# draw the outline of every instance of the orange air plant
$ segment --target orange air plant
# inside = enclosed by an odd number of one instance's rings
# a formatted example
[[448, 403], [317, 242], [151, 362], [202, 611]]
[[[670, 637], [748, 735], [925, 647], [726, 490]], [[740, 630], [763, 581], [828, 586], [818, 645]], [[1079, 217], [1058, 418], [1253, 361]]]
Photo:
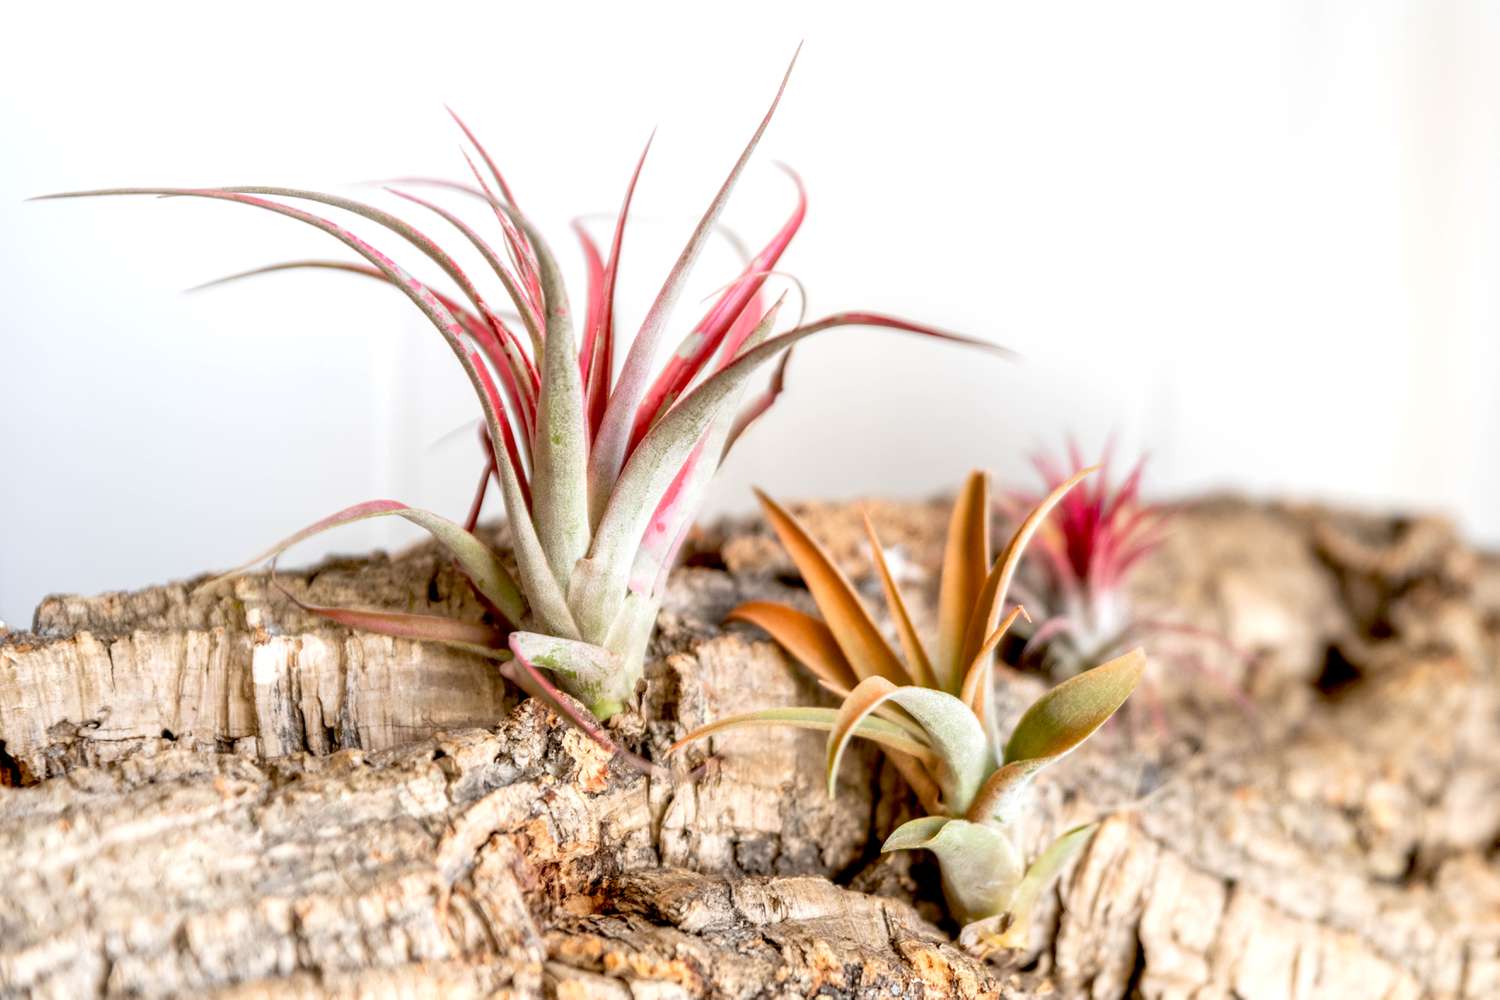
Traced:
[[1079, 674], [1045, 693], [1025, 712], [1008, 737], [1001, 737], [992, 698], [994, 651], [1023, 611], [1017, 606], [1005, 613], [1009, 587], [1026, 546], [1052, 508], [1091, 470], [1083, 470], [1061, 483], [1028, 514], [992, 564], [990, 557], [990, 507], [985, 476], [972, 473], [958, 498], [950, 521], [940, 585], [937, 644], [922, 644], [868, 517], [865, 521], [872, 553], [899, 641], [900, 653], [887, 641], [853, 585], [794, 516], [762, 494], [767, 519], [800, 572], [822, 616], [817, 618], [778, 603], [756, 602], [740, 606], [730, 616], [762, 627], [843, 701], [840, 707], [771, 708], [721, 719], [697, 729], [676, 746], [740, 726], [783, 725], [827, 731], [827, 777], [830, 795], [848, 741], [856, 736], [876, 742], [913, 789], [927, 814], [895, 829], [881, 850], [927, 849], [937, 856], [949, 909], [965, 930], [965, 940], [981, 951], [1023, 945], [1033, 905], [1070, 856], [1088, 841], [1092, 826], [1067, 831], [1027, 866], [1016, 829], [1025, 792], [1038, 772], [1070, 752], [1108, 720], [1134, 690], [1145, 664], [1138, 649]]

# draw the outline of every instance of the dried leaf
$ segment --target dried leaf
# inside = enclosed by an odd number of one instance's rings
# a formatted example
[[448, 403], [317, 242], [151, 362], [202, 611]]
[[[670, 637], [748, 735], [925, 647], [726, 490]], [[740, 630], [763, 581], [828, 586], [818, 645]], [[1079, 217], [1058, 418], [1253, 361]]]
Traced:
[[863, 521], [889, 608], [896, 623], [899, 638], [906, 656], [907, 668], [911, 678], [918, 686], [937, 687], [933, 669], [913, 624], [905, 602], [887, 564], [884, 552], [868, 512], [863, 512]]
[[770, 602], [757, 601], [744, 603], [729, 613], [725, 620], [742, 621], [756, 626], [767, 632], [778, 643], [819, 678], [847, 690], [852, 689], [859, 680], [826, 624], [791, 607]]
[[990, 549], [989, 529], [990, 513], [987, 478], [983, 472], [973, 471], [955, 500], [949, 523], [940, 584], [938, 642], [936, 669], [940, 688], [956, 694], [962, 681], [965, 667], [974, 655], [965, 655], [965, 638], [985, 581]]
[[1025, 548], [1048, 514], [1073, 486], [1095, 470], [1090, 468], [1081, 470], [1060, 484], [1032, 510], [1014, 534], [998, 558], [985, 581], [969, 623], [964, 648], [967, 654], [962, 662], [970, 662], [981, 647], [985, 639], [995, 628], [1000, 616], [1003, 604]]
[[906, 683], [910, 678], [901, 662], [885, 639], [851, 582], [797, 519], [763, 492], [756, 491], [768, 521], [799, 570], [828, 626], [859, 680], [877, 675], [897, 684]]

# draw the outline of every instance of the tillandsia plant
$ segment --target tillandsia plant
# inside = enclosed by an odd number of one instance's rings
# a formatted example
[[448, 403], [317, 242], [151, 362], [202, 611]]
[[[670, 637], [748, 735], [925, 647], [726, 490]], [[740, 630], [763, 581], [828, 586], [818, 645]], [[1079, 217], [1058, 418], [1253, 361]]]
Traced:
[[850, 581], [793, 515], [762, 494], [766, 516], [804, 578], [823, 619], [783, 605], [761, 601], [740, 606], [730, 616], [762, 627], [843, 701], [839, 709], [816, 707], [773, 708], [720, 719], [696, 730], [677, 745], [745, 725], [786, 725], [826, 731], [828, 792], [833, 795], [840, 760], [852, 737], [877, 742], [910, 784], [928, 815], [903, 824], [883, 843], [882, 852], [925, 848], [937, 855], [946, 900], [968, 943], [980, 950], [1021, 946], [1035, 901], [1072, 854], [1088, 841], [1091, 825], [1067, 831], [1027, 867], [1016, 828], [1024, 793], [1036, 774], [1080, 744], [1120, 707], [1136, 686], [1145, 663], [1142, 653], [1133, 651], [1063, 682], [1032, 704], [1006, 740], [1001, 738], [991, 695], [995, 649], [1023, 612], [1018, 606], [1000, 618], [1023, 550], [1051, 509], [1091, 470], [1083, 470], [1062, 483], [1031, 511], [991, 565], [988, 488], [983, 474], [972, 474], [958, 498], [950, 523], [940, 584], [937, 644], [932, 649], [921, 643], [868, 517], [865, 526], [903, 656], [887, 641]]
[[[1152, 623], [1143, 620], [1132, 605], [1127, 588], [1132, 572], [1160, 544], [1167, 517], [1165, 508], [1140, 501], [1144, 457], [1117, 486], [1109, 476], [1110, 457], [1107, 450], [1097, 477], [1069, 492], [1058, 504], [1056, 513], [1037, 535], [1034, 549], [1041, 557], [1030, 561], [1017, 589], [1036, 618], [1021, 657], [1039, 663], [1051, 676], [1068, 677], [1118, 652], [1140, 638]], [[1079, 448], [1070, 442], [1067, 466], [1061, 466], [1046, 454], [1034, 454], [1032, 463], [1050, 491], [1084, 466]], [[1036, 498], [1030, 495], [1013, 496], [1014, 518], [1021, 519]]]
[[[374, 500], [337, 512], [275, 545], [242, 571], [319, 532], [366, 518], [398, 516], [423, 527], [450, 551], [488, 609], [492, 623], [476, 624], [418, 615], [316, 607], [309, 609], [344, 624], [393, 635], [450, 643], [506, 661], [507, 676], [577, 720], [555, 688], [578, 698], [597, 719], [609, 719], [634, 698], [671, 564], [699, 507], [709, 481], [740, 434], [773, 403], [783, 384], [779, 369], [764, 394], [745, 400], [750, 375], [800, 340], [831, 328], [853, 325], [882, 327], [999, 350], [991, 345], [885, 315], [846, 311], [776, 332], [781, 299], [767, 305], [763, 286], [805, 217], [806, 202], [798, 181], [798, 203], [787, 221], [719, 294], [658, 371], [656, 362], [683, 286], [785, 90], [784, 77], [775, 99], [696, 227], [617, 365], [615, 291], [628, 212], [645, 153], [635, 167], [606, 253], [577, 225], [588, 269], [588, 290], [579, 330], [554, 255], [473, 133], [454, 116], [484, 169], [469, 160], [473, 183], [411, 179], [465, 192], [485, 203], [498, 225], [504, 256], [456, 214], [408, 191], [392, 192], [446, 222], [483, 258], [515, 310], [507, 321], [447, 252], [415, 226], [378, 207], [335, 195], [278, 187], [109, 189], [50, 196], [148, 194], [215, 199], [269, 211], [319, 229], [354, 251], [362, 261], [300, 261], [263, 268], [330, 267], [366, 274], [394, 285], [417, 306], [450, 347], [478, 395], [488, 463], [476, 502], [465, 525], [391, 500]], [[357, 235], [288, 201], [317, 203], [354, 214], [394, 233], [440, 269], [459, 291], [454, 296], [435, 290]], [[472, 532], [490, 478], [499, 486], [510, 524], [517, 574], [514, 579], [495, 552]]]

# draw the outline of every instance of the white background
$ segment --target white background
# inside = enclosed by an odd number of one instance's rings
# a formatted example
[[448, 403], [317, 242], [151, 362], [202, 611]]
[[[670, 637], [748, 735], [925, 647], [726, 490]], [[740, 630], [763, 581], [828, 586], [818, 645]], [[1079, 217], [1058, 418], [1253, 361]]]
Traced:
[[[0, 59], [0, 618], [23, 627], [43, 593], [133, 587], [232, 563], [315, 517], [357, 500], [387, 495], [461, 517], [478, 469], [470, 435], [442, 439], [474, 414], [467, 387], [440, 341], [397, 294], [343, 274], [291, 275], [187, 297], [182, 288], [239, 269], [301, 256], [340, 256], [342, 247], [299, 224], [235, 206], [146, 200], [21, 204], [31, 194], [99, 185], [286, 183], [326, 188], [410, 173], [462, 175], [446, 101], [463, 112], [501, 161], [520, 201], [580, 269], [565, 227], [574, 215], [614, 211], [641, 143], [659, 125], [626, 253], [619, 325], [632, 329], [680, 244], [760, 115], [798, 39], [807, 41], [783, 106], [726, 219], [757, 244], [781, 224], [792, 197], [773, 160], [793, 162], [811, 189], [809, 220], [783, 264], [807, 282], [813, 313], [855, 306], [900, 313], [1009, 344], [1026, 355], [1016, 366], [875, 331], [846, 330], [798, 351], [784, 403], [740, 447], [715, 492], [715, 510], [745, 508], [753, 482], [784, 496], [936, 493], [976, 464], [1023, 482], [1025, 454], [1074, 433], [1095, 450], [1113, 429], [1125, 452], [1151, 451], [1152, 491], [1163, 496], [1220, 488], [1449, 510], [1477, 537], [1500, 540], [1500, 477], [1491, 443], [1500, 427], [1500, 5], [1475, 2], [1194, 3], [417, 5], [6, 5]], [[326, 549], [402, 544], [410, 532], [368, 524], [329, 538]], [[735, 264], [722, 246], [705, 260], [699, 295], [729, 279]]]

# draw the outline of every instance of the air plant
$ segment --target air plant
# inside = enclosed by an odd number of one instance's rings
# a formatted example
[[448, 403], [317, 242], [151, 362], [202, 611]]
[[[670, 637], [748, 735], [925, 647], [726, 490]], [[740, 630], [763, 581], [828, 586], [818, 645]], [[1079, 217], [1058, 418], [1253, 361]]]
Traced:
[[[1050, 676], [1066, 678], [1122, 650], [1154, 627], [1133, 606], [1127, 590], [1132, 571], [1160, 544], [1168, 512], [1160, 506], [1143, 503], [1139, 493], [1145, 459], [1139, 460], [1120, 484], [1111, 483], [1107, 453], [1099, 477], [1070, 492], [1059, 502], [1055, 516], [1039, 531], [1034, 549], [1041, 557], [1030, 561], [1018, 588], [1036, 619], [1021, 658], [1039, 663]], [[1043, 453], [1031, 458], [1048, 491], [1067, 480], [1070, 474]], [[1069, 444], [1068, 459], [1073, 473], [1085, 464], [1076, 445]], [[1036, 500], [1033, 495], [1013, 497], [1017, 518]]]
[[832, 796], [840, 761], [851, 738], [860, 737], [877, 743], [913, 789], [927, 814], [895, 829], [881, 851], [928, 849], [937, 856], [949, 909], [979, 950], [1023, 945], [1029, 915], [1041, 893], [1092, 832], [1089, 825], [1069, 830], [1026, 867], [1017, 829], [1023, 795], [1035, 775], [1083, 742], [1117, 710], [1134, 688], [1145, 664], [1137, 650], [1073, 677], [1047, 692], [1025, 712], [1007, 739], [1000, 737], [992, 695], [994, 651], [1023, 611], [1016, 606], [1001, 618], [1010, 585], [1026, 545], [1048, 514], [1090, 470], [1083, 470], [1060, 484], [1030, 512], [991, 565], [988, 490], [983, 473], [970, 475], [951, 516], [940, 585], [937, 644], [932, 649], [921, 643], [868, 516], [864, 524], [903, 656], [887, 641], [852, 584], [794, 516], [764, 494], [760, 497], [770, 524], [801, 573], [823, 618], [767, 601], [740, 606], [730, 616], [762, 627], [843, 701], [839, 708], [799, 707], [766, 709], [721, 719], [695, 730], [676, 746], [730, 729], [760, 725], [785, 725], [827, 731], [827, 785]]
[[[589, 271], [580, 335], [554, 255], [473, 133], [454, 116], [484, 169], [467, 156], [474, 183], [411, 179], [465, 192], [489, 206], [503, 240], [504, 256], [456, 214], [406, 190], [392, 192], [448, 223], [483, 258], [516, 311], [507, 321], [445, 250], [413, 225], [375, 206], [325, 193], [274, 187], [109, 189], [48, 196], [148, 194], [213, 199], [273, 212], [323, 231], [357, 254], [361, 261], [298, 261], [259, 270], [323, 266], [366, 274], [394, 285], [422, 311], [455, 355], [479, 398], [487, 465], [476, 501], [465, 524], [391, 500], [375, 500], [342, 510], [293, 535], [234, 572], [238, 573], [319, 532], [367, 518], [399, 516], [427, 530], [450, 552], [489, 611], [489, 624], [394, 612], [312, 607], [308, 610], [355, 628], [455, 645], [502, 660], [507, 676], [584, 725], [556, 688], [578, 699], [599, 720], [615, 715], [634, 698], [670, 568], [713, 475], [740, 434], [772, 405], [780, 391], [788, 347], [823, 330], [850, 325], [881, 327], [1000, 350], [990, 345], [873, 312], [842, 312], [775, 332], [781, 300], [766, 305], [763, 286], [804, 219], [806, 201], [799, 181], [796, 210], [683, 337], [660, 371], [654, 368], [682, 288], [786, 88], [784, 77], [776, 97], [677, 259], [618, 366], [614, 300], [626, 220], [645, 152], [629, 182], [607, 254], [577, 225]], [[455, 296], [436, 291], [357, 235], [288, 201], [316, 203], [349, 212], [390, 231], [438, 266], [459, 290]], [[512, 532], [516, 577], [473, 531], [490, 478], [497, 481]], [[779, 355], [782, 366], [764, 393], [745, 401], [749, 377]]]

